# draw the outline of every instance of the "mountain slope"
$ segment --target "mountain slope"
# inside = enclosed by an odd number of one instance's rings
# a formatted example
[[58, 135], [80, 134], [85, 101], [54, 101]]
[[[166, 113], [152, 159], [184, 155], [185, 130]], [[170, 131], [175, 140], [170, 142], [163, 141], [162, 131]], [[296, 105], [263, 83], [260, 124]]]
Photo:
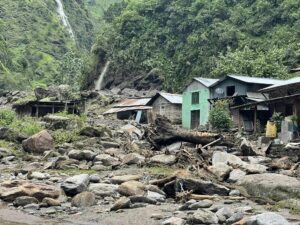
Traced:
[[[2, 79], [6, 76], [7, 87], [23, 88], [38, 85], [56, 83], [55, 79], [61, 72], [61, 66], [64, 55], [71, 51], [90, 49], [93, 39], [93, 27], [87, 16], [87, 12], [84, 8], [84, 4], [79, 1], [64, 1], [64, 6], [75, 33], [76, 45], [74, 44], [67, 31], [61, 22], [57, 12], [57, 5], [55, 0], [0, 0], [0, 25], [2, 40], [10, 51], [10, 55], [3, 58], [9, 57], [8, 61], [11, 61], [8, 70], [0, 69], [0, 75]], [[22, 74], [23, 80], [19, 81], [20, 74]]]
[[228, 73], [238, 73], [252, 76], [285, 78], [289, 76], [288, 69], [300, 63], [300, 46], [299, 41], [300, 33], [300, 2], [296, 0], [211, 0], [130, 0], [111, 6], [105, 16], [107, 23], [102, 29], [93, 50], [94, 54], [97, 58], [95, 67], [88, 78], [90, 82], [95, 78], [104, 62], [108, 60], [112, 61], [107, 86], [114, 85], [123, 85], [132, 86], [136, 85], [137, 79], [153, 71], [163, 80], [165, 88], [171, 90], [178, 90], [194, 76], [220, 77]]

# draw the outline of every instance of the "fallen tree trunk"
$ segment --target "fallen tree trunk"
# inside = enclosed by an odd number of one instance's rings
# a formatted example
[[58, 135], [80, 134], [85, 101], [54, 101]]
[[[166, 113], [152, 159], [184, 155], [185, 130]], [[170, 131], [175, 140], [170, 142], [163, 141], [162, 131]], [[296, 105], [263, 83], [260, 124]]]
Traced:
[[164, 146], [169, 145], [176, 142], [187, 142], [196, 144], [207, 145], [219, 139], [221, 140], [217, 142], [221, 145], [225, 145], [227, 146], [232, 144], [224, 139], [222, 135], [214, 133], [202, 132], [194, 131], [190, 131], [174, 127], [169, 120], [162, 116], [158, 116], [152, 125], [152, 129], [148, 134], [148, 139], [152, 144], [155, 148], [159, 149]]

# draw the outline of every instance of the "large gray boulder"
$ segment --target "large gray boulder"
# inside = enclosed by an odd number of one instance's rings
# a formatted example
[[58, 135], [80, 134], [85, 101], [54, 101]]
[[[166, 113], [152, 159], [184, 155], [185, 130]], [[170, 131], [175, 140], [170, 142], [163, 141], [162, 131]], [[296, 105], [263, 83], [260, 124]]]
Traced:
[[27, 152], [36, 153], [43, 153], [54, 148], [54, 141], [51, 135], [45, 130], [44, 130], [40, 132], [36, 134], [35, 134], [22, 142], [23, 149]]
[[84, 192], [77, 194], [72, 200], [72, 205], [78, 207], [88, 207], [92, 206], [96, 204], [96, 197], [94, 193], [90, 192]]
[[249, 195], [257, 197], [263, 197], [278, 201], [286, 199], [295, 198], [300, 198], [300, 181], [296, 178], [278, 174], [268, 173], [263, 174], [259, 174], [247, 175], [240, 179], [237, 184], [245, 188]]
[[250, 217], [250, 218], [246, 223], [246, 225], [290, 225], [290, 224], [285, 218], [280, 215], [273, 212], [267, 212], [265, 213], [260, 214]]
[[204, 209], [199, 209], [188, 219], [191, 224], [218, 224], [218, 218], [215, 214], [208, 210]]
[[103, 183], [94, 183], [89, 185], [88, 190], [92, 192], [98, 196], [103, 197], [111, 196], [115, 196], [117, 195], [117, 191], [118, 185], [109, 184]]
[[175, 163], [176, 161], [176, 156], [172, 155], [160, 154], [162, 155], [157, 155], [152, 157], [151, 159], [150, 157], [150, 162], [153, 163], [167, 165], [171, 165]]
[[67, 179], [61, 184], [61, 188], [64, 190], [67, 195], [73, 196], [86, 190], [88, 186], [89, 182], [89, 175], [87, 174], [79, 174], [81, 175], [76, 175]]
[[69, 158], [75, 159], [78, 160], [83, 160], [92, 161], [95, 157], [96, 155], [97, 154], [90, 150], [71, 150], [68, 154]]

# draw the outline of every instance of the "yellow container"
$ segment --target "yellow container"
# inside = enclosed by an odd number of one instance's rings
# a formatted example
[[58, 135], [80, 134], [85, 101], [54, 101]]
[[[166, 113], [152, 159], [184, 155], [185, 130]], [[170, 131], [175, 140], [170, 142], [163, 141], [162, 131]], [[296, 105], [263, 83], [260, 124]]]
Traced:
[[267, 122], [266, 131], [266, 137], [275, 138], [276, 138], [277, 134], [277, 128], [274, 122], [269, 121]]

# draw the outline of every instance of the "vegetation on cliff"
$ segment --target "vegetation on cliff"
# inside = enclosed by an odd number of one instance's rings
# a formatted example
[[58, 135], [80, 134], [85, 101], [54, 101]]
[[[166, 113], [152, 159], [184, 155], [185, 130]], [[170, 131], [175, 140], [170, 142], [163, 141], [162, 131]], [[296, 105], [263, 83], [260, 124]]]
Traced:
[[[169, 90], [178, 90], [193, 76], [220, 77], [229, 73], [235, 73], [253, 76], [266, 77], [289, 78], [288, 69], [300, 63], [299, 27], [300, 23], [300, 2], [296, 0], [245, 0], [241, 1], [231, 0], [188, 0], [184, 1], [178, 0], [128, 0], [113, 4], [105, 14], [106, 24], [102, 28], [93, 51], [96, 58], [94, 70], [108, 60], [112, 61], [110, 72], [114, 77], [113, 83], [118, 84], [124, 81], [133, 80], [138, 76], [145, 75], [155, 68], [164, 83], [165, 88]], [[91, 72], [89, 81], [93, 80], [95, 73]]]

